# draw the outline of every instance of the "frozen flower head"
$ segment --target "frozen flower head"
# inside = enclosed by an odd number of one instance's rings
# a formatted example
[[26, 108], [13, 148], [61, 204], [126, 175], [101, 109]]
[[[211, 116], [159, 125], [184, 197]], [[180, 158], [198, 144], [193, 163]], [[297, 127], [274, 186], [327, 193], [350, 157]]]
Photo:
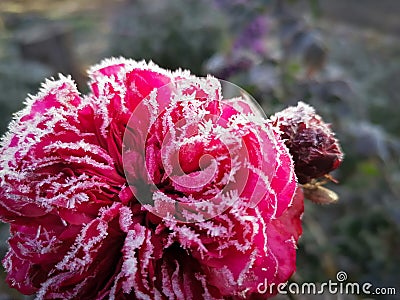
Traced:
[[271, 124], [279, 129], [282, 137], [289, 149], [294, 161], [296, 173], [299, 183], [303, 184], [311, 182], [314, 179], [321, 177], [338, 168], [343, 160], [343, 153], [337, 139], [331, 129], [329, 124], [325, 123], [320, 116], [316, 114], [314, 108], [300, 101], [297, 106], [289, 107], [271, 117]]
[[298, 189], [291, 156], [280, 136], [246, 97], [224, 98], [220, 82], [213, 77], [199, 78], [182, 71], [170, 72], [153, 64], [122, 59], [111, 59], [91, 68], [91, 94], [84, 96], [80, 95], [71, 79], [63, 77], [56, 81], [47, 81], [38, 96], [28, 98], [25, 109], [17, 114], [2, 142], [0, 156], [0, 218], [11, 225], [10, 248], [3, 262], [7, 272], [7, 283], [25, 294], [36, 294], [38, 299], [260, 299], [275, 293], [275, 288], [260, 292], [260, 284], [275, 285], [287, 281], [295, 270], [296, 246], [301, 230], [300, 218], [303, 211], [303, 196]]

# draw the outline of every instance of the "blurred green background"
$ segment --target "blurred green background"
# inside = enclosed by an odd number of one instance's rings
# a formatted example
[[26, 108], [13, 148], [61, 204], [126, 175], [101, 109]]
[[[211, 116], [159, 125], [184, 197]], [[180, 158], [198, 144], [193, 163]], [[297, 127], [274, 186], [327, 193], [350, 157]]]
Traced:
[[[72, 74], [82, 92], [87, 92], [85, 69], [105, 57], [122, 56], [138, 59], [151, 59], [167, 69], [187, 68], [197, 75], [211, 74], [238, 84], [253, 95], [268, 115], [301, 100], [314, 106], [337, 134], [346, 155], [343, 165], [334, 175], [341, 183], [328, 186], [340, 195], [339, 203], [328, 206], [319, 206], [306, 201], [304, 217], [304, 232], [299, 245], [297, 271], [292, 280], [298, 282], [324, 282], [335, 279], [337, 271], [346, 271], [350, 282], [369, 282], [378, 287], [396, 287], [398, 296], [346, 296], [340, 299], [400, 299], [400, 18], [400, 0], [336, 0], [300, 0], [296, 1], [262, 0], [133, 0], [127, 1], [85, 0], [0, 0], [0, 132], [4, 134], [13, 112], [20, 109], [27, 94], [35, 94], [46, 77], [55, 76], [59, 73]], [[4, 282], [4, 271], [0, 279], [0, 299], [31, 299], [8, 288]], [[7, 248], [8, 226], [0, 225], [0, 253], [3, 258]], [[293, 299], [310, 299], [311, 297], [292, 296]], [[339, 296], [328, 297], [323, 299], [339, 299]]]

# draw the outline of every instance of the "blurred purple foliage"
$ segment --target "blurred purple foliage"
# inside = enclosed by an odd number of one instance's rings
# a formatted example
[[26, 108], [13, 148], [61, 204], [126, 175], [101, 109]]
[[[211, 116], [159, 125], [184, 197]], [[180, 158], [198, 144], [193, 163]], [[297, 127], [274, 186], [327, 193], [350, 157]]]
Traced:
[[244, 49], [253, 52], [262, 56], [265, 52], [265, 47], [264, 40], [268, 31], [268, 17], [265, 15], [260, 15], [250, 21], [248, 25], [242, 30], [233, 43], [233, 50]]

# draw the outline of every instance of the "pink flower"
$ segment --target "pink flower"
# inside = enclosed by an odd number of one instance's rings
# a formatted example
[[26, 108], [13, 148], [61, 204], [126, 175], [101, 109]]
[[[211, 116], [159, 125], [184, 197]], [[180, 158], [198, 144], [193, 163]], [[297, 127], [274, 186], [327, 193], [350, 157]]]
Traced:
[[80, 95], [71, 79], [62, 77], [57, 81], [47, 81], [38, 95], [27, 100], [25, 109], [18, 113], [2, 143], [0, 161], [0, 218], [11, 225], [10, 249], [3, 261], [7, 274], [7, 283], [25, 294], [36, 294], [38, 299], [230, 299], [261, 299], [276, 293], [275, 288], [261, 294], [259, 286], [266, 282], [270, 286], [287, 281], [295, 270], [296, 246], [301, 230], [300, 218], [303, 211], [303, 195], [297, 185], [291, 156], [279, 135], [245, 98], [223, 99], [220, 82], [213, 77], [199, 78], [182, 71], [170, 72], [153, 64], [122, 59], [110, 59], [90, 69], [92, 93], [84, 97]]

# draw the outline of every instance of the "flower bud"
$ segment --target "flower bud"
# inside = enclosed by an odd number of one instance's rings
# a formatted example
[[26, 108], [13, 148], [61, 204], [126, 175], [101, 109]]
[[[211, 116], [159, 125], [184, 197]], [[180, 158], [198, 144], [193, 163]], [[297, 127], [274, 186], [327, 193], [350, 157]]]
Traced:
[[320, 116], [316, 114], [314, 108], [300, 101], [296, 107], [289, 107], [271, 117], [271, 122], [280, 132], [281, 136], [289, 150], [293, 158], [295, 166], [295, 170], [299, 183], [303, 184], [308, 183], [313, 179], [321, 177], [325, 175], [339, 167], [343, 159], [343, 154], [339, 143], [330, 127], [330, 125], [324, 122]]

